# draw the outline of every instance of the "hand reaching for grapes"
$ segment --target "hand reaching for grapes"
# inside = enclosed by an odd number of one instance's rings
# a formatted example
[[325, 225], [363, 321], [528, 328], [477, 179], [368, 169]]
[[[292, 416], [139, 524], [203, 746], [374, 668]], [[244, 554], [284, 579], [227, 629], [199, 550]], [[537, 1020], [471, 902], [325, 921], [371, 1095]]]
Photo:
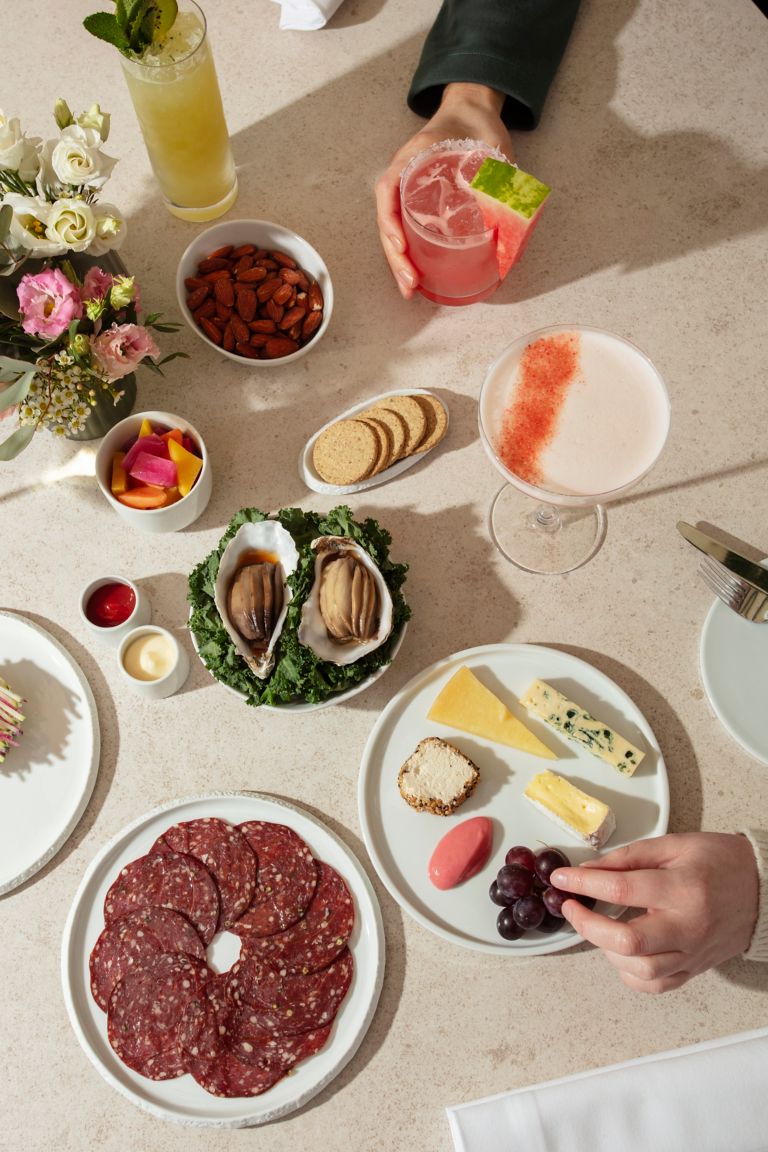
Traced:
[[418, 282], [418, 273], [408, 257], [401, 218], [399, 189], [401, 173], [411, 158], [432, 144], [448, 139], [476, 139], [498, 148], [512, 161], [513, 157], [509, 134], [500, 117], [500, 112], [505, 99], [505, 95], [480, 84], [446, 84], [439, 109], [420, 131], [395, 153], [386, 171], [379, 177], [376, 186], [377, 220], [382, 247], [400, 292], [408, 300], [414, 295]]
[[561, 912], [581, 936], [600, 948], [628, 987], [655, 994], [676, 988], [695, 976], [748, 949], [757, 917], [759, 885], [756, 862], [750, 842], [740, 835], [701, 832], [668, 835], [627, 845], [576, 868], [558, 868], [552, 873], [551, 884], [580, 898], [584, 896], [643, 911], [630, 921], [615, 921], [588, 909], [576, 899], [564, 901]]

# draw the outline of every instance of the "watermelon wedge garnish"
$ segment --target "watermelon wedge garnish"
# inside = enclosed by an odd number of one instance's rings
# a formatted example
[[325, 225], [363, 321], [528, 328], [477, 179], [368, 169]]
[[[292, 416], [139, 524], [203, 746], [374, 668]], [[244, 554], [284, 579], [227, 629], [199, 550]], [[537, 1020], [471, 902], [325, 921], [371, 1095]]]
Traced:
[[504, 279], [510, 269], [520, 258], [537, 222], [550, 188], [515, 166], [492, 157], [487, 157], [470, 183], [487, 228], [495, 228], [497, 233], [497, 260], [500, 279]]

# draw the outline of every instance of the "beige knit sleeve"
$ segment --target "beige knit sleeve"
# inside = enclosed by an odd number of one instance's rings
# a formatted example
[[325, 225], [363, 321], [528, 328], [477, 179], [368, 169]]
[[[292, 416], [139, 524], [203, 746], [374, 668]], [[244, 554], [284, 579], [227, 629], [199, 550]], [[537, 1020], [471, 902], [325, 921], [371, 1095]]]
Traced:
[[750, 842], [755, 854], [759, 877], [759, 904], [757, 921], [749, 947], [743, 954], [744, 958], [756, 961], [768, 961], [768, 832], [756, 829], [747, 829], [742, 832]]

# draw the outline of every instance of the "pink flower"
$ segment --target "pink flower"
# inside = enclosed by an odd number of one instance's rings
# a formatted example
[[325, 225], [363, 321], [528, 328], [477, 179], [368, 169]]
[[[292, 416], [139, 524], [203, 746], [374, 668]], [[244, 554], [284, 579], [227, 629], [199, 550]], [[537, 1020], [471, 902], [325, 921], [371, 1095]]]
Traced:
[[22, 328], [27, 333], [54, 340], [65, 332], [73, 319], [79, 319], [84, 312], [78, 288], [59, 269], [47, 269], [37, 274], [26, 274], [21, 280], [17, 289], [17, 296], [22, 317]]
[[113, 282], [113, 276], [99, 267], [91, 267], [87, 272], [83, 281], [82, 294], [85, 299], [90, 299], [100, 301], [108, 294]]
[[97, 367], [111, 380], [119, 379], [131, 373], [146, 356], [155, 357], [159, 355], [159, 349], [149, 331], [140, 325], [130, 324], [114, 325], [96, 337], [91, 337], [91, 350]]

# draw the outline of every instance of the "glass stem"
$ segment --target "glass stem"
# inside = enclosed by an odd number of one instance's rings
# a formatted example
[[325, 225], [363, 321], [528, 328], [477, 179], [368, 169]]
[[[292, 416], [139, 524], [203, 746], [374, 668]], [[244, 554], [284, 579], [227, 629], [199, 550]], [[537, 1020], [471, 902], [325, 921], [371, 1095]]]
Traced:
[[561, 527], [561, 519], [560, 514], [557, 508], [551, 505], [541, 503], [529, 517], [529, 526], [536, 531], [553, 534], [559, 531]]

